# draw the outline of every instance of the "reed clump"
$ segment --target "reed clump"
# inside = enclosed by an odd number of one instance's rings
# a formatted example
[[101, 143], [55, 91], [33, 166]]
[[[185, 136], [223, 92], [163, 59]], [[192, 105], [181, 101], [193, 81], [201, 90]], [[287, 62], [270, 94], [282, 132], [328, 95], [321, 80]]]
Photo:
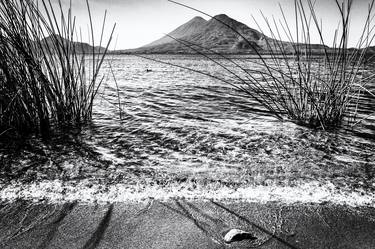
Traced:
[[[351, 14], [353, 7], [354, 0], [332, 0], [336, 5], [339, 17], [338, 26], [333, 35], [333, 42], [327, 42], [323, 34], [323, 26], [316, 10], [315, 1], [309, 0], [294, 0], [294, 22], [292, 26], [288, 21], [280, 4], [282, 16], [281, 20], [270, 19], [261, 14], [268, 30], [262, 30], [261, 25], [253, 18], [261, 32], [268, 31], [269, 37], [263, 36], [263, 44], [265, 48], [261, 49], [241, 33], [226, 23], [206, 13], [185, 5], [173, 1], [172, 2], [194, 10], [215, 19], [232, 31], [251, 48], [255, 57], [248, 62], [250, 66], [256, 64], [255, 68], [249, 68], [225, 55], [216, 52], [209, 48], [179, 39], [174, 39], [214, 62], [225, 70], [232, 77], [231, 81], [223, 77], [218, 77], [205, 72], [198, 72], [222, 81], [231, 85], [253, 98], [279, 119], [287, 119], [304, 126], [322, 129], [334, 129], [342, 125], [344, 121], [353, 124], [357, 124], [357, 111], [359, 107], [361, 93], [369, 91], [366, 84], [374, 79], [374, 74], [368, 74], [364, 67], [368, 59], [368, 48], [373, 42], [375, 36], [374, 13], [374, 1], [369, 3], [368, 10], [356, 48], [349, 48], [348, 44], [350, 33]], [[311, 44], [315, 33], [319, 36], [320, 44]], [[232, 65], [238, 70], [233, 70]], [[222, 63], [225, 58], [226, 64]]]
[[60, 0], [56, 9], [50, 0], [35, 1], [31, 0], [8, 0], [0, 2], [0, 135], [9, 134], [16, 134], [20, 135], [35, 133], [48, 137], [53, 126], [58, 125], [81, 125], [91, 119], [93, 102], [103, 78], [99, 77], [99, 72], [110, 43], [112, 39], [113, 28], [107, 43], [102, 48], [104, 26], [106, 14], [104, 18], [100, 43], [96, 47], [94, 42], [93, 29], [89, 5], [86, 1], [90, 23], [91, 45], [73, 41], [82, 38], [78, 33], [75, 21], [71, 8], [65, 14]]

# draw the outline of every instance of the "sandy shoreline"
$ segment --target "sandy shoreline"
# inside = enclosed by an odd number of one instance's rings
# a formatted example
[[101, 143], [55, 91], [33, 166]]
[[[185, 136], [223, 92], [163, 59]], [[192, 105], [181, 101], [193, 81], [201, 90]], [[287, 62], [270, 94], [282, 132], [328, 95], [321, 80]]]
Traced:
[[231, 202], [235, 201], [256, 202], [260, 203], [275, 202], [288, 204], [301, 203], [330, 203], [340, 205], [347, 205], [353, 207], [375, 207], [375, 193], [367, 189], [340, 188], [329, 182], [324, 183], [316, 181], [312, 181], [291, 186], [283, 186], [273, 185], [267, 186], [259, 185], [234, 188], [223, 186], [204, 186], [179, 183], [174, 183], [164, 186], [113, 184], [98, 184], [85, 180], [76, 182], [72, 181], [62, 181], [58, 180], [50, 181], [45, 180], [37, 183], [24, 184], [26, 183], [16, 183], [4, 185], [0, 185], [0, 200], [10, 202], [19, 200], [44, 201], [50, 203], [62, 203], [78, 201], [84, 203], [138, 202], [150, 199], [161, 200], [163, 201], [176, 198], [181, 198], [189, 200], [203, 200], [208, 199], [226, 201]]
[[[0, 248], [8, 249], [61, 248], [110, 249], [119, 248], [150, 249], [205, 248], [209, 249], [228, 248], [254, 248], [285, 249], [366, 248], [373, 248], [375, 244], [375, 195], [371, 190], [347, 188], [340, 188], [329, 182], [312, 181], [290, 186], [271, 185], [267, 186], [258, 185], [236, 188], [215, 185], [209, 186], [192, 185], [185, 183], [173, 183], [163, 186], [154, 185], [98, 184], [86, 179], [77, 182], [57, 180], [26, 184], [18, 183], [0, 185]], [[248, 232], [254, 238], [226, 243], [224, 235], [232, 229], [238, 229]]]
[[[358, 208], [327, 204], [308, 204], [254, 203], [239, 202], [235, 203], [227, 203], [220, 201], [189, 201], [181, 199], [161, 201], [155, 199], [136, 203], [114, 203], [100, 204], [96, 203], [86, 204], [74, 202], [69, 202], [58, 204], [35, 203], [24, 201], [16, 201], [12, 203], [0, 203], [0, 247], [4, 249], [47, 248], [138, 248], [156, 249], [197, 248], [256, 248], [315, 248], [372, 248], [375, 244], [375, 212], [373, 208], [364, 207]], [[224, 233], [233, 228], [245, 230], [253, 235], [255, 239], [239, 241], [228, 244], [224, 242]]]

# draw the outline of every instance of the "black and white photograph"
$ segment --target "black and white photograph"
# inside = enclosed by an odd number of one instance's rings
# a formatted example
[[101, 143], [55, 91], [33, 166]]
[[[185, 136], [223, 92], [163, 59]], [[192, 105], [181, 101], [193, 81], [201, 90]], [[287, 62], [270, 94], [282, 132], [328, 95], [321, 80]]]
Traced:
[[0, 249], [249, 249], [375, 249], [375, 0], [0, 0]]

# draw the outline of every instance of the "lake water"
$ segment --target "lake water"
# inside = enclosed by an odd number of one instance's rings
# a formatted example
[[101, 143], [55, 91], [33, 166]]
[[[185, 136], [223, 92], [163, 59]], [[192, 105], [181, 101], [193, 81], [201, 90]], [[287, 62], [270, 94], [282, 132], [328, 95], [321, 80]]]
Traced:
[[[342, 129], [336, 132], [315, 131], [287, 122], [282, 122], [276, 119], [246, 95], [219, 81], [184, 69], [128, 55], [114, 55], [108, 57], [102, 69], [107, 69], [110, 61], [118, 86], [118, 92], [112, 74], [108, 74], [95, 103], [92, 123], [80, 131], [64, 132], [48, 143], [33, 139], [26, 143], [13, 145], [1, 151], [4, 169], [9, 169], [7, 173], [2, 172], [2, 179], [12, 179], [20, 176], [26, 181], [33, 181], [39, 179], [65, 179], [69, 180], [90, 179], [101, 182], [135, 185], [167, 185], [171, 182], [184, 183], [188, 182], [205, 186], [210, 185], [227, 186], [270, 185], [274, 184], [291, 186], [304, 181], [330, 181], [337, 187], [353, 187], [375, 189], [375, 117], [370, 118], [353, 131]], [[163, 55], [156, 58], [172, 63], [209, 72], [219, 76], [224, 73], [222, 69], [209, 60], [194, 56], [178, 55]], [[367, 107], [361, 110], [364, 115], [375, 109], [374, 99], [367, 99]], [[243, 65], [250, 68], [256, 66], [248, 61]], [[119, 98], [121, 103], [121, 120], [118, 102]]]

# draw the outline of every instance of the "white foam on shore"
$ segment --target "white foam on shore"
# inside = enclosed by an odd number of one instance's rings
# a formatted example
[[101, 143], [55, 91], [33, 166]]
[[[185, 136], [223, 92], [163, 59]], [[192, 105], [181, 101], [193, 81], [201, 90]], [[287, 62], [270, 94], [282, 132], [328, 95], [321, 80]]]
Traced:
[[279, 202], [288, 204], [299, 203], [322, 203], [327, 202], [340, 205], [347, 205], [355, 207], [365, 206], [368, 207], [375, 207], [375, 194], [372, 192], [358, 189], [354, 190], [337, 189], [332, 183], [323, 183], [315, 181], [300, 184], [296, 186], [252, 186], [234, 189], [227, 187], [212, 188], [196, 186], [193, 190], [189, 185], [175, 184], [166, 187], [154, 186], [131, 186], [123, 184], [103, 185], [90, 183], [89, 181], [73, 182], [56, 181], [44, 181], [39, 183], [23, 184], [0, 185], [0, 200], [11, 202], [18, 200], [45, 201], [52, 203], [59, 203], [77, 201], [86, 203], [103, 202], [133, 202], [142, 201], [152, 198], [160, 200], [166, 200], [174, 198], [183, 198], [193, 200], [199, 200], [210, 199], [226, 201], [242, 201], [266, 203], [267, 202]]

